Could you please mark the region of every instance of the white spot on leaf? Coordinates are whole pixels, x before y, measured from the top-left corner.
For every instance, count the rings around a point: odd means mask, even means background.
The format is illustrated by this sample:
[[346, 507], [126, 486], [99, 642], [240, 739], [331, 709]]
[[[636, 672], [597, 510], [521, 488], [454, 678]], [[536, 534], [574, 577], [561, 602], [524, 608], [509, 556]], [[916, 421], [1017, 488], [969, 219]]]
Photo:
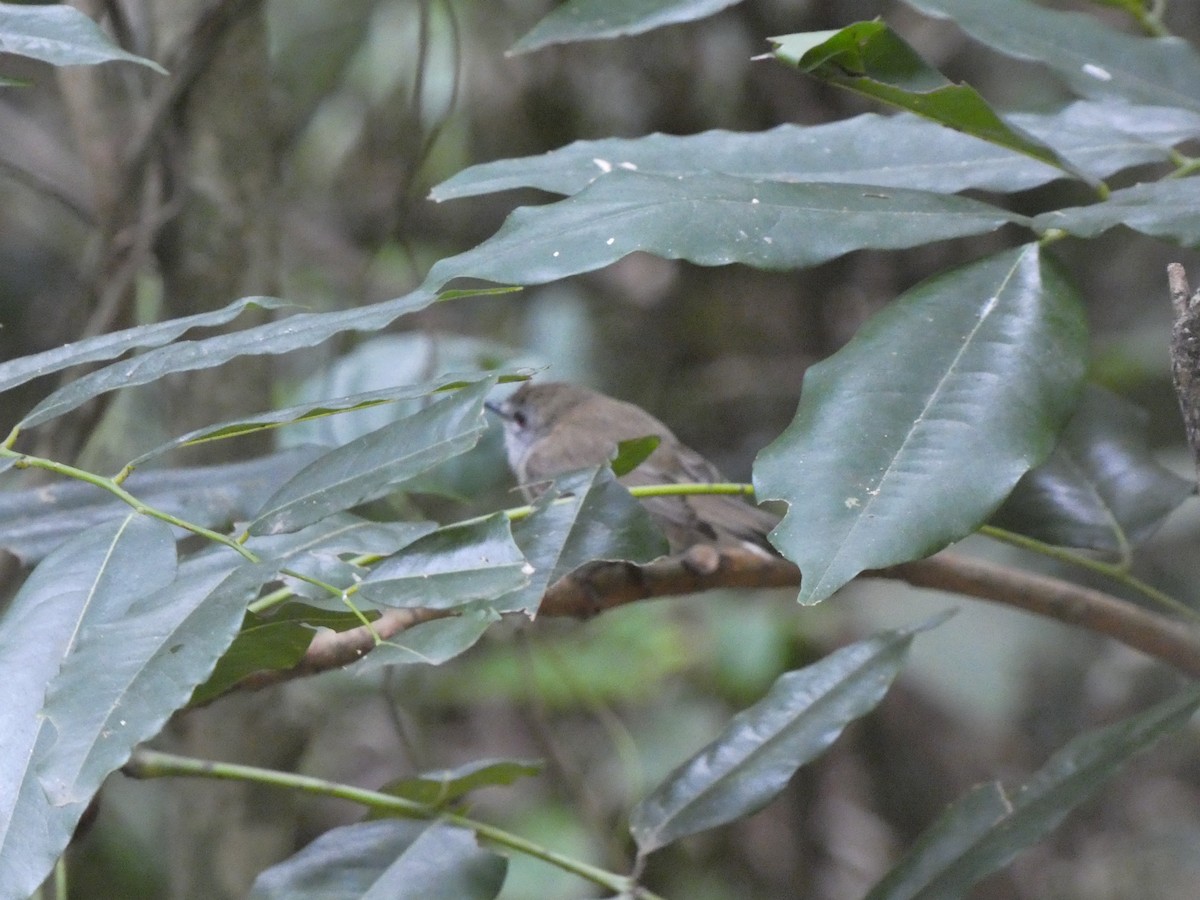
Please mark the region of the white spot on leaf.
[[1112, 81], [1113, 75], [1105, 69], [1092, 63], [1087, 63], [1082, 68], [1083, 73], [1101, 81]]
[[613, 167], [611, 163], [606, 160], [598, 158], [595, 158], [591, 161], [604, 173], [611, 172]]

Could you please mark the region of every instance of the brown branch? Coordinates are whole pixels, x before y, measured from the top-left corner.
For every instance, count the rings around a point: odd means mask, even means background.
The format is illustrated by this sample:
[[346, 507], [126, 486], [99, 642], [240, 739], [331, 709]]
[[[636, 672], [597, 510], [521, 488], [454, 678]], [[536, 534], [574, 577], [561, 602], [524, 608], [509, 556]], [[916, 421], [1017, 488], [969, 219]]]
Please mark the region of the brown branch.
[[[930, 558], [863, 573], [865, 577], [897, 579], [919, 588], [930, 588], [1006, 605], [1099, 633], [1167, 663], [1189, 675], [1200, 677], [1200, 631], [1175, 620], [1144, 610], [1127, 601], [1056, 578], [945, 552]], [[626, 603], [724, 588], [799, 587], [800, 571], [789, 561], [757, 551], [728, 549], [701, 545], [679, 556], [667, 557], [641, 566], [627, 562], [597, 561], [584, 566], [553, 584], [544, 596], [538, 615], [584, 619]], [[258, 673], [238, 684], [238, 689], [252, 689], [348, 665], [374, 649], [376, 637], [365, 627], [347, 631], [318, 633], [301, 663], [290, 669]], [[425, 621], [454, 614], [444, 609], [387, 610], [371, 627], [384, 640]]]
[[1169, 290], [1175, 317], [1170, 348], [1174, 383], [1188, 441], [1200, 477], [1200, 291], [1191, 294], [1186, 271], [1180, 263], [1172, 263], [1167, 266]]
[[250, 675], [230, 690], [256, 690], [279, 683], [346, 666], [361, 659], [378, 645], [377, 640], [386, 641], [398, 634], [424, 622], [453, 615], [453, 611], [423, 608], [415, 609], [387, 609], [368, 627], [362, 626], [341, 632], [322, 630], [317, 632], [300, 662], [288, 669], [266, 670]]
[[1007, 605], [1104, 635], [1162, 661], [1189, 675], [1200, 677], [1200, 631], [1182, 622], [1144, 610], [1125, 600], [1053, 577], [1006, 567], [953, 553], [942, 553], [930, 558], [863, 574], [871, 576], [901, 579], [914, 587], [931, 588]]

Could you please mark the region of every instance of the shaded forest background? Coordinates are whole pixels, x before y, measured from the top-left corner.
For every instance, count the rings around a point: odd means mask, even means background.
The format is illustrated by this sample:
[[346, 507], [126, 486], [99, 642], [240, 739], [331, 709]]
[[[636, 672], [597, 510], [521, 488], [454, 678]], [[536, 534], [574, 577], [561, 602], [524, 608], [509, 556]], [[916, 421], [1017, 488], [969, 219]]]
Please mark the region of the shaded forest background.
[[[164, 63], [173, 78], [122, 65], [58, 70], [14, 59], [4, 72], [34, 83], [0, 95], [0, 350], [6, 360], [128, 325], [221, 307], [238, 296], [266, 293], [320, 310], [372, 303], [411, 291], [433, 262], [488, 238], [514, 205], [547, 199], [532, 191], [434, 203], [429, 188], [472, 163], [545, 152], [579, 139], [826, 123], [875, 108], [755, 57], [770, 34], [835, 28], [880, 14], [953, 80], [967, 80], [1002, 109], [1055, 109], [1067, 97], [1047, 73], [984, 54], [952, 27], [885, 2], [750, 2], [703, 21], [631, 38], [504, 56], [551, 4], [528, 2], [98, 0], [76, 4], [105, 23], [126, 48]], [[516, 830], [616, 865], [623, 851], [614, 825], [642, 784], [653, 783], [780, 673], [878, 625], [913, 621], [954, 601], [869, 583], [853, 585], [821, 608], [799, 612], [790, 593], [662, 601], [613, 613], [585, 625], [544, 622], [533, 632], [500, 629], [434, 679], [418, 670], [370, 678], [331, 676], [239, 697], [179, 718], [165, 739], [195, 754], [281, 766], [372, 786], [404, 773], [489, 756], [544, 757], [551, 775], [519, 800], [496, 794]], [[839, 349], [868, 315], [927, 275], [1005, 245], [1007, 232], [902, 253], [860, 252], [800, 273], [771, 274], [736, 266], [709, 270], [639, 254], [594, 274], [509, 295], [430, 306], [385, 336], [347, 336], [295, 357], [255, 359], [121, 394], [47, 428], [41, 452], [99, 470], [190, 428], [323, 389], [346, 393], [512, 358], [642, 404], [739, 480], [756, 452], [792, 419], [805, 367]], [[1131, 652], [1057, 626], [964, 602], [960, 616], [918, 645], [908, 680], [762, 814], [654, 858], [679, 897], [857, 897], [952, 797], [980, 778], [1023, 774], [1078, 730], [1140, 707], [1175, 683], [1172, 676]], [[75, 851], [90, 876], [77, 880], [80, 897], [241, 897], [254, 873], [357, 811], [348, 806], [227, 787], [132, 784], [116, 778], [106, 789], [98, 823]], [[980, 889], [978, 897], [1191, 897], [1200, 875], [1200, 770], [1178, 741], [1140, 759], [1104, 797], [1076, 813], [1056, 838]], [[1094, 241], [1057, 247], [1079, 275], [1093, 330], [1096, 379], [1145, 406], [1163, 459], [1189, 471], [1169, 376], [1166, 261], [1200, 265], [1195, 254], [1116, 231]], [[1200, 591], [1196, 509], [1187, 506], [1140, 561], [1146, 577], [1186, 597]], [[512, 501], [496, 436], [457, 472], [461, 489], [483, 511]], [[590, 896], [567, 876], [523, 862], [514, 865], [504, 898]], [[1174, 32], [1200, 41], [1200, 7], [1176, 2], [1167, 21]], [[190, 449], [176, 464], [256, 451], [244, 441]], [[9, 427], [48, 385], [11, 393], [0, 418]], [[1038, 191], [1016, 198], [1036, 210]]]

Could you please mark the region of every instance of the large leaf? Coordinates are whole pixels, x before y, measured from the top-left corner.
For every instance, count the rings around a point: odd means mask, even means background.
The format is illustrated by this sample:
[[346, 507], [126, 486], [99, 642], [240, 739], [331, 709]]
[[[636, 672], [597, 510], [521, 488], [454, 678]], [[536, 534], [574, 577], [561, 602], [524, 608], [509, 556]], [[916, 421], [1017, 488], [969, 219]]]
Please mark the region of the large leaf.
[[641, 856], [696, 832], [710, 829], [756, 812], [781, 792], [798, 768], [823, 752], [850, 722], [875, 708], [901, 668], [917, 628], [884, 633], [836, 651], [815, 664], [780, 676], [763, 699], [735, 716], [715, 740], [674, 771], [631, 812], [630, 828]]
[[598, 269], [638, 250], [708, 266], [739, 262], [759, 268], [780, 269], [813, 265], [861, 248], [899, 249], [939, 240], [993, 231], [1006, 223], [1027, 221], [1022, 217], [972, 199], [896, 188], [885, 190], [858, 185], [772, 182], [707, 172], [670, 176], [621, 169], [608, 174], [568, 199], [538, 207], [522, 207], [513, 212], [496, 235], [465, 253], [439, 261], [430, 271], [429, 283], [442, 284], [454, 277], [471, 277], [506, 283], [541, 283]]
[[441, 823], [386, 819], [331, 829], [291, 858], [262, 873], [255, 882], [248, 900], [489, 900], [499, 894], [507, 870], [507, 860], [481, 848], [472, 832]]
[[1015, 151], [1086, 178], [1049, 147], [1004, 121], [971, 86], [952, 83], [933, 67], [928, 65], [912, 47], [880, 20], [856, 23], [838, 31], [795, 34], [771, 38], [776, 57], [823, 81], [920, 115], [956, 130]]
[[175, 438], [137, 457], [128, 465], [135, 466], [178, 447], [214, 440], [226, 439], [342, 413], [357, 411], [383, 405], [421, 398], [446, 390], [454, 389], [492, 377], [499, 373], [474, 372], [462, 374], [447, 374], [419, 384], [401, 385], [334, 398], [326, 397], [282, 408], [206, 426]]
[[1082, 387], [1087, 343], [1085, 319], [1077, 296], [1036, 244], [991, 256], [918, 285], [871, 319], [843, 350], [807, 371], [798, 414], [785, 433], [760, 453], [754, 470], [757, 496], [789, 501], [789, 512], [770, 538], [802, 570], [801, 602], [818, 603], [862, 571], [926, 556], [971, 533], [993, 513], [1023, 474], [1049, 455]]
[[166, 71], [158, 63], [125, 51], [113, 43], [95, 23], [80, 11], [69, 6], [55, 4], [38, 6], [0, 3], [0, 52], [29, 57], [58, 66], [91, 65], [112, 61], [126, 61], [141, 64], [165, 75]]
[[[154, 470], [134, 473], [122, 486], [149, 506], [206, 527], [219, 528], [254, 514], [281, 484], [323, 452], [321, 448], [302, 447], [246, 462], [204, 467]], [[123, 516], [129, 508], [126, 503], [95, 485], [73, 481], [20, 490], [0, 491], [0, 546], [27, 563], [36, 562], [64, 541], [83, 530]]]
[[1010, 793], [997, 784], [978, 786], [958, 801], [922, 836], [906, 857], [868, 894], [868, 900], [897, 900], [965, 897], [973, 884], [1004, 866], [1023, 849], [1037, 842], [1058, 826], [1072, 809], [1083, 802], [1123, 767], [1133, 755], [1167, 735], [1184, 727], [1200, 705], [1200, 686], [1193, 686], [1140, 714], [1116, 724], [1077, 737], [1055, 754], [1025, 785]]
[[289, 669], [302, 660], [318, 628], [341, 631], [360, 626], [363, 620], [351, 612], [333, 612], [304, 604], [292, 602], [262, 615], [246, 613], [237, 635], [204, 682], [196, 687], [188, 701], [189, 705], [203, 705], [221, 695], [250, 675], [261, 671]]
[[36, 890], [67, 843], [88, 798], [51, 806], [35, 773], [36, 758], [53, 744], [54, 731], [40, 715], [48, 686], [79, 643], [81, 633], [91, 626], [122, 616], [138, 597], [156, 592], [170, 583], [175, 573], [174, 543], [167, 526], [132, 512], [123, 519], [86, 530], [45, 559], [27, 579], [0, 620], [0, 776], [0, 897], [27, 897]]
[[341, 589], [350, 588], [368, 572], [352, 558], [363, 556], [387, 557], [437, 529], [437, 524], [429, 521], [376, 522], [348, 513], [333, 514], [312, 525], [291, 533], [250, 537], [245, 543], [246, 547], [262, 560], [273, 560], [288, 572], [282, 579], [296, 595], [308, 598], [312, 603], [325, 609], [344, 611], [347, 607], [340, 596], [333, 596], [322, 587], [293, 576], [312, 578]]
[[361, 581], [359, 594], [375, 604], [393, 607], [453, 608], [478, 600], [489, 600], [519, 588], [528, 582], [530, 567], [512, 538], [510, 521], [502, 512], [478, 522], [448, 526], [422, 537], [374, 567]]
[[992, 524], [1053, 544], [1097, 550], [1126, 555], [1130, 547], [1150, 537], [1169, 514], [1195, 492], [1195, 484], [1162, 467], [1150, 452], [1145, 435], [1146, 414], [1136, 405], [1092, 385], [1084, 393], [1079, 409], [1068, 423], [1055, 450], [1045, 463], [1025, 475], [992, 520]]
[[180, 341], [155, 349], [88, 374], [60, 388], [40, 403], [20, 423], [22, 427], [31, 427], [61, 415], [104, 393], [151, 382], [169, 374], [212, 368], [244, 355], [276, 355], [317, 344], [338, 333], [349, 330], [374, 331], [381, 329], [402, 315], [422, 308], [437, 299], [434, 291], [421, 289], [399, 298], [375, 305], [329, 313], [302, 313], [277, 322], [270, 322], [236, 332], [193, 341]]
[[322, 456], [283, 485], [265, 504], [249, 531], [252, 535], [281, 533], [296, 530], [375, 497], [400, 482], [425, 472], [435, 465], [474, 446], [485, 429], [482, 404], [495, 379], [490, 378], [439, 399], [418, 412], [365, 435]]
[[1116, 31], [1089, 15], [1050, 9], [1025, 0], [905, 0], [910, 6], [935, 17], [952, 19], [968, 34], [1001, 53], [1042, 63], [1058, 74], [1080, 95], [1093, 98], [1121, 98], [1129, 101], [1200, 110], [1200, 53], [1180, 38], [1144, 38]]
[[168, 343], [192, 328], [221, 325], [235, 318], [248, 308], [272, 309], [282, 307], [284, 301], [265, 297], [248, 297], [236, 301], [219, 310], [148, 325], [139, 326], [89, 338], [0, 364], [0, 391], [6, 391], [32, 379], [56, 372], [72, 366], [110, 360], [131, 350], [158, 347]]
[[[906, 113], [888, 117], [866, 114], [818, 126], [781, 125], [761, 133], [712, 131], [686, 136], [655, 134], [633, 139], [612, 138], [577, 142], [543, 155], [495, 161], [468, 168], [432, 189], [431, 198], [441, 201], [527, 186], [569, 196], [615, 168], [665, 174], [688, 174], [701, 169], [762, 180], [865, 184], [952, 193], [970, 188], [1015, 192], [1040, 185], [1063, 175], [1059, 168]], [[1200, 134], [1200, 115], [1185, 110], [1080, 101], [1052, 114], [1012, 114], [1005, 119], [1047, 144], [1094, 178], [1103, 178], [1131, 165], [1167, 161], [1173, 145]]]
[[554, 9], [508, 51], [512, 54], [528, 52], [550, 45], [579, 41], [612, 38], [644, 33], [659, 27], [691, 21], [712, 15], [741, 0], [570, 0]]
[[1034, 218], [1034, 227], [1040, 234], [1057, 228], [1077, 237], [1093, 237], [1119, 224], [1151, 236], [1169, 239], [1188, 247], [1200, 246], [1200, 176], [1141, 184], [1115, 191], [1105, 200], [1089, 206], [1073, 207], [1044, 213]]
[[537, 499], [533, 514], [517, 523], [513, 530], [514, 539], [533, 569], [527, 586], [496, 601], [494, 605], [499, 612], [521, 611], [531, 615], [535, 613], [545, 590], [559, 578], [588, 562], [601, 559], [647, 562], [668, 552], [667, 542], [642, 505], [632, 497], [607, 466], [580, 471], [561, 477]]
[[[88, 801], [108, 774], [126, 762], [135, 745], [156, 735], [171, 714], [186, 704], [195, 686], [204, 680], [235, 636], [242, 621], [245, 604], [275, 571], [268, 565], [242, 565], [214, 586], [217, 576], [207, 572], [181, 580], [134, 603], [121, 618], [90, 624], [81, 631], [77, 645], [49, 687], [42, 716], [55, 739], [38, 760], [38, 777], [48, 799], [55, 807]], [[240, 558], [228, 550], [230, 561]]]

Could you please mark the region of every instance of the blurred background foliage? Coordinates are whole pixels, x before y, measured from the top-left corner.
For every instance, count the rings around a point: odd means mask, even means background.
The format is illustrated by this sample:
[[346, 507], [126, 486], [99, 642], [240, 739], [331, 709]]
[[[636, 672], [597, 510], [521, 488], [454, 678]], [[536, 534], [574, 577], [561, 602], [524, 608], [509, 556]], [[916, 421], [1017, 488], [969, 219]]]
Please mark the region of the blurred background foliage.
[[[432, 203], [429, 188], [472, 163], [545, 152], [578, 139], [825, 123], [873, 109], [769, 61], [752, 61], [773, 34], [833, 28], [881, 15], [952, 79], [968, 81], [1004, 110], [1052, 110], [1067, 97], [1043, 70], [986, 54], [947, 23], [923, 19], [898, 2], [753, 0], [702, 21], [627, 39], [504, 54], [553, 4], [539, 0], [96, 0], [75, 4], [102, 21], [126, 48], [163, 62], [183, 85], [172, 94], [152, 72], [120, 66], [62, 70], [6, 59], [5, 73], [33, 83], [0, 94], [0, 352], [9, 359], [113, 328], [219, 306], [248, 293], [274, 294], [318, 310], [366, 304], [407, 293], [434, 262], [490, 236], [513, 206], [548, 199], [534, 190]], [[820, 608], [799, 610], [789, 592], [656, 601], [585, 622], [493, 629], [479, 647], [436, 671], [412, 667], [360, 676], [345, 672], [229, 700], [180, 718], [166, 739], [196, 754], [280, 766], [372, 787], [409, 773], [499, 755], [547, 760], [544, 776], [480, 796], [477, 814], [499, 809], [512, 831], [620, 869], [627, 856], [620, 819], [640, 794], [762, 693], [776, 675], [880, 624], [910, 623], [955, 601], [860, 581]], [[645, 405], [735, 478], [746, 478], [753, 455], [791, 420], [806, 366], [839, 348], [869, 314], [927, 275], [1005, 245], [1005, 231], [901, 253], [858, 252], [802, 273], [764, 273], [740, 266], [706, 269], [638, 254], [593, 274], [508, 295], [434, 304], [385, 335], [344, 335], [314, 353], [252, 362], [130, 392], [46, 430], [41, 452], [102, 469], [200, 423], [314, 394], [342, 394], [515, 359]], [[856, 898], [952, 797], [986, 775], [1017, 779], [1078, 730], [1143, 707], [1173, 680], [1134, 653], [1022, 614], [966, 603], [954, 621], [917, 642], [908, 679], [762, 814], [656, 854], [649, 873], [665, 895], [692, 898]], [[97, 825], [75, 850], [78, 897], [239, 897], [255, 872], [359, 812], [347, 805], [229, 786], [132, 783], [116, 777], [106, 788]], [[1072, 817], [1056, 838], [980, 888], [977, 897], [1193, 897], [1200, 872], [1200, 769], [1178, 740], [1137, 761], [1113, 789]], [[1169, 376], [1166, 261], [1200, 265], [1196, 255], [1119, 229], [1099, 239], [1056, 246], [1080, 281], [1093, 329], [1096, 379], [1145, 405], [1162, 458], [1189, 472]], [[447, 516], [513, 503], [496, 439], [429, 484], [429, 507]], [[1143, 576], [1183, 596], [1200, 594], [1195, 506], [1176, 516], [1142, 558]], [[533, 862], [515, 862], [504, 898], [590, 897], [585, 885]], [[368, 411], [283, 435], [285, 441], [329, 439], [328, 429], [373, 428]], [[1200, 41], [1200, 5], [1175, 2], [1166, 21], [1176, 34]], [[49, 385], [8, 393], [0, 418], [10, 426]], [[1014, 198], [1020, 212], [1039, 210], [1054, 184]], [[174, 460], [188, 462], [257, 449], [245, 442]], [[1055, 6], [1088, 10], [1124, 27], [1120, 12], [1084, 2]], [[1026, 565], [1035, 564], [979, 541], [978, 551]]]

